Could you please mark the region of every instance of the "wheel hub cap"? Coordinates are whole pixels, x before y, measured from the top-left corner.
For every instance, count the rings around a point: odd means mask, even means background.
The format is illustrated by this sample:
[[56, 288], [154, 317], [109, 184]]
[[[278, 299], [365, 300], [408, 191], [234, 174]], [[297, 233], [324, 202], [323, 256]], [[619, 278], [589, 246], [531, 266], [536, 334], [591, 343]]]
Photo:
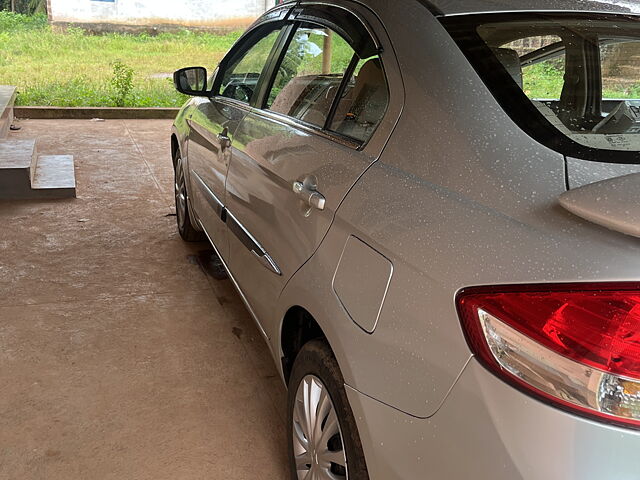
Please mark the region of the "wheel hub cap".
[[293, 448], [295, 457], [297, 476], [299, 480], [337, 480], [348, 479], [346, 456], [344, 451], [342, 434], [334, 405], [327, 389], [320, 379], [312, 375], [308, 375], [300, 382], [296, 394], [293, 415]]

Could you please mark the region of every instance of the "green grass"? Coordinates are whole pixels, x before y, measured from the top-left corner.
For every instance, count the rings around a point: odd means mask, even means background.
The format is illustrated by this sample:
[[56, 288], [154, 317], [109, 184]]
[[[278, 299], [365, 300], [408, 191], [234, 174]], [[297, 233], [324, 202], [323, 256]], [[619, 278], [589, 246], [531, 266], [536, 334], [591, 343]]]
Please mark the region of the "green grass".
[[523, 90], [529, 98], [538, 99], [559, 99], [564, 85], [564, 62], [561, 59], [557, 60], [539, 63], [523, 69]]
[[163, 33], [156, 36], [118, 34], [90, 35], [80, 29], [72, 28], [65, 31], [54, 30], [47, 23], [46, 16], [27, 16], [0, 11], [0, 84], [17, 85], [19, 92], [17, 105], [92, 106], [115, 106], [118, 95], [113, 86], [114, 64], [119, 62], [133, 69], [134, 73], [131, 89], [124, 102], [124, 106], [147, 107], [173, 107], [182, 105], [187, 97], [176, 92], [169, 78], [154, 78], [160, 74], [166, 74], [185, 66], [202, 65], [212, 70], [239, 36], [240, 32], [218, 35], [185, 31], [173, 34]]
[[[523, 89], [529, 98], [536, 99], [559, 99], [561, 95], [564, 83], [564, 58], [558, 58], [523, 68]], [[640, 83], [628, 85], [623, 80], [610, 76], [604, 78], [603, 98], [635, 100], [640, 99]]]

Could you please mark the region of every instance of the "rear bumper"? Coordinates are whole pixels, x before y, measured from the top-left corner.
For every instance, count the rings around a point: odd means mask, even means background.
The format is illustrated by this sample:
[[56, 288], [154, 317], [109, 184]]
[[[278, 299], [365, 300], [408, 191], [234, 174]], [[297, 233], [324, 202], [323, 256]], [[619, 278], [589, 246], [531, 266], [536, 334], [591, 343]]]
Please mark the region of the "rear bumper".
[[498, 480], [599, 480], [603, 479], [630, 480], [640, 477], [640, 431], [621, 429], [574, 416], [530, 398], [499, 380], [473, 360], [468, 365], [440, 410], [429, 419], [416, 419], [347, 387], [347, 392], [358, 426], [372, 480], [417, 479], [429, 478], [459, 480], [474, 478]]

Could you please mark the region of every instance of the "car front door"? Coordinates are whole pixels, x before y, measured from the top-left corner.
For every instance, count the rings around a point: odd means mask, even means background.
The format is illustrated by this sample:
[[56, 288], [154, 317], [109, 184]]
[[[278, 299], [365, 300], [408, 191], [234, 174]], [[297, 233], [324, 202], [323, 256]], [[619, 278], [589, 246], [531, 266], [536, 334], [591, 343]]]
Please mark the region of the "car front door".
[[229, 266], [235, 280], [246, 299], [265, 336], [272, 336], [278, 320], [273, 318], [275, 302], [288, 280], [311, 256], [328, 230], [341, 201], [360, 176], [378, 157], [400, 114], [403, 96], [398, 66], [391, 52], [385, 36], [373, 38], [369, 32], [382, 30], [374, 17], [354, 3], [343, 2], [347, 7], [326, 5], [298, 7], [291, 16], [292, 28], [278, 55], [274, 59], [269, 80], [263, 85], [256, 105], [244, 118], [235, 134], [235, 149], [227, 179], [227, 223], [229, 231]]
[[228, 256], [227, 228], [224, 220], [225, 192], [225, 183], [230, 161], [234, 154], [234, 135], [240, 123], [250, 109], [250, 103], [265, 66], [281, 35], [284, 22], [271, 20], [257, 27], [244, 36], [221, 63], [215, 77], [211, 98], [201, 97], [194, 99], [196, 107], [188, 122], [190, 127], [188, 150], [189, 177], [192, 205], [203, 228], [223, 259]]

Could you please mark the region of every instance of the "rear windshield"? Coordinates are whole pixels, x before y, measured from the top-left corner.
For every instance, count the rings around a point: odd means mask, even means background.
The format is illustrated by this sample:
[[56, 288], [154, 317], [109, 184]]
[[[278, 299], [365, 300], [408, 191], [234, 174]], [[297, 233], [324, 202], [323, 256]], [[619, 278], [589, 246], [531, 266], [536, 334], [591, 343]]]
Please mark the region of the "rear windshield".
[[465, 53], [507, 112], [530, 133], [549, 146], [569, 155], [625, 163], [640, 163], [640, 47], [640, 19], [623, 16], [575, 16], [526, 13], [511, 15], [482, 15], [443, 21]]

